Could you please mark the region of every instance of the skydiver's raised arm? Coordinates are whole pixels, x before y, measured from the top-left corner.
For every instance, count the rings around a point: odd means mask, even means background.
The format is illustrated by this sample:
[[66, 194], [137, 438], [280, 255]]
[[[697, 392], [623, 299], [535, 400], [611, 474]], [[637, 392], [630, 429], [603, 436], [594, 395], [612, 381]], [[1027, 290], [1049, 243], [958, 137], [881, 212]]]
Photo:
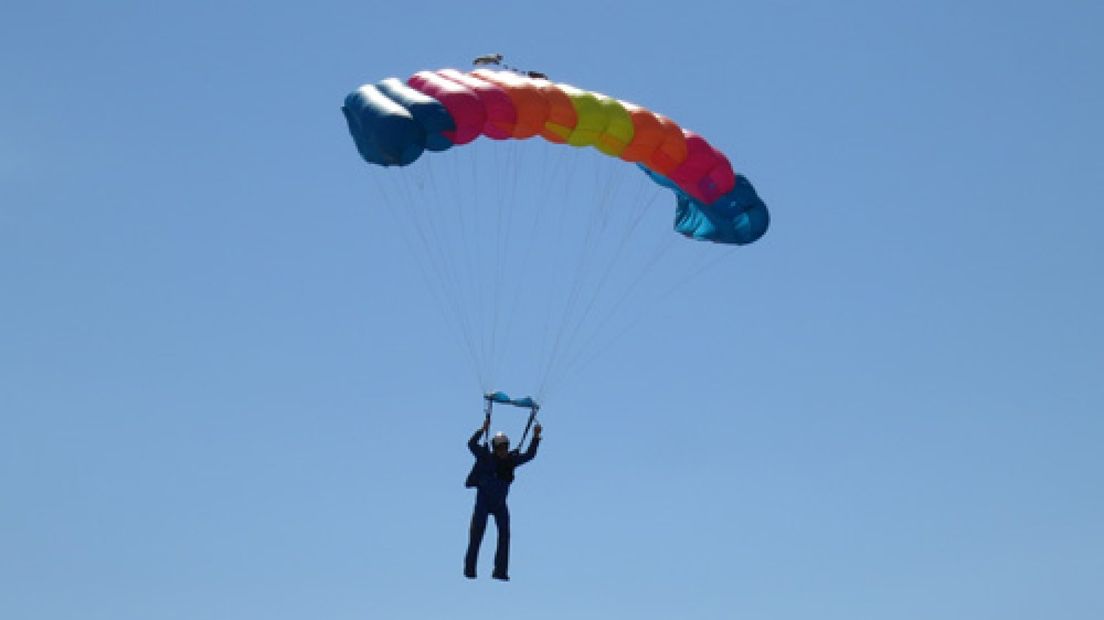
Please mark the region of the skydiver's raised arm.
[[467, 443], [469, 449], [474, 456], [478, 457], [481, 452], [481, 447], [479, 443], [479, 439], [484, 432], [482, 428], [476, 430]]
[[516, 465], [519, 466], [531, 461], [536, 456], [541, 438], [542, 425], [538, 424], [534, 428], [534, 434], [527, 451], [519, 455], [516, 460]]
[[481, 452], [479, 444], [479, 440], [480, 436], [485, 434], [489, 428], [490, 419], [487, 417], [481, 427], [477, 429], [468, 442], [468, 447], [474, 456], [478, 457]]

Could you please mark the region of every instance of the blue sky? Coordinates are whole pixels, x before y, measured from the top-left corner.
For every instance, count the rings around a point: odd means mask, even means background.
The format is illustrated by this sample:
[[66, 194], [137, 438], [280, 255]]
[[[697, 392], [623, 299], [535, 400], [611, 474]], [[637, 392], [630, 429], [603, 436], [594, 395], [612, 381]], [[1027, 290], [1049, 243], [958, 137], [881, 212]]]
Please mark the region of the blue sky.
[[[1104, 463], [1104, 304], [1102, 230], [1104, 9], [1090, 2], [569, 3], [460, 3], [22, 3], [6, 8], [0, 31], [0, 617], [37, 619], [354, 618], [473, 618], [508, 612], [535, 618], [1098, 618], [1104, 615]], [[477, 583], [459, 575], [471, 499], [460, 483], [470, 460], [462, 444], [481, 419], [478, 383], [413, 254], [349, 140], [338, 106], [361, 83], [447, 66], [493, 50], [563, 81], [647, 105], [706, 135], [752, 180], [772, 209], [773, 228], [760, 243], [733, 252], [672, 294], [662, 277], [641, 285], [655, 304], [630, 310], [625, 334], [562, 385], [543, 411], [547, 441], [514, 487], [513, 582], [488, 580], [489, 538]], [[668, 226], [669, 203], [659, 200], [650, 232]], [[500, 284], [523, 295], [540, 284], [519, 277]], [[529, 159], [518, 175], [541, 170]]]

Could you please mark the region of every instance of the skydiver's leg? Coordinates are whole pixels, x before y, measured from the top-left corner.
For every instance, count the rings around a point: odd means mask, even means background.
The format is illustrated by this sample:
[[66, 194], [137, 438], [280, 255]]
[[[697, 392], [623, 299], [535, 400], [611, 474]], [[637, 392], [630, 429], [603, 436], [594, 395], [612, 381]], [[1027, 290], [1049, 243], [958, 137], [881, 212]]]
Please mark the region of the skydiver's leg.
[[464, 575], [470, 578], [475, 578], [477, 561], [479, 551], [484, 534], [488, 516], [488, 510], [481, 502], [477, 501], [474, 507], [470, 527], [469, 538], [469, 542], [464, 561]]
[[493, 577], [497, 579], [508, 580], [508, 570], [510, 535], [510, 518], [508, 506], [504, 503], [493, 512], [498, 534], [497, 546], [494, 561], [494, 568]]

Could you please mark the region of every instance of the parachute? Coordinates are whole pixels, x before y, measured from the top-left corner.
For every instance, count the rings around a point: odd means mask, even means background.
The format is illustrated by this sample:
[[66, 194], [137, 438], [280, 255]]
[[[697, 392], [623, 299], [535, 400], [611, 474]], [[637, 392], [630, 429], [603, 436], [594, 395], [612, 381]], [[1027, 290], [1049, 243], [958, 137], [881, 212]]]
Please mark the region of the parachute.
[[[393, 231], [413, 246], [413, 253], [452, 331], [466, 347], [489, 409], [495, 403], [534, 412], [547, 400], [549, 387], [566, 379], [629, 329], [613, 319], [618, 313], [660, 301], [631, 298], [647, 275], [670, 286], [668, 294], [705, 270], [668, 259], [667, 253], [705, 255], [712, 265], [725, 256], [709, 245], [686, 244], [659, 228], [637, 227], [650, 216], [652, 202], [673, 192], [675, 202], [674, 230], [685, 237], [724, 246], [746, 246], [765, 235], [770, 219], [767, 207], [744, 176], [735, 172], [728, 158], [702, 136], [645, 107], [547, 79], [541, 73], [490, 69], [488, 65], [503, 67], [500, 54], [477, 58], [475, 70], [419, 71], [407, 79], [389, 78], [359, 87], [345, 97], [342, 110], [355, 145], [379, 186], [372, 200]], [[532, 398], [514, 399], [495, 391], [502, 368], [523, 382], [533, 377]], [[634, 196], [618, 203], [616, 192], [624, 175], [637, 190]], [[539, 166], [521, 166], [521, 152], [531, 148], [542, 158]], [[524, 359], [506, 362], [503, 353], [520, 348]], [[518, 171], [539, 171], [539, 180], [522, 181]], [[644, 175], [629, 167], [601, 164], [604, 158], [635, 165]], [[614, 268], [624, 265], [633, 273], [619, 280]], [[594, 191], [586, 195], [586, 179], [594, 172]], [[534, 260], [558, 252], [545, 266]], [[392, 221], [397, 217], [408, 218], [405, 226]], [[517, 333], [527, 340], [519, 348]]]
[[522, 140], [538, 136], [552, 143], [594, 148], [608, 156], [636, 164], [656, 183], [671, 190], [676, 196], [675, 231], [689, 238], [724, 244], [747, 245], [763, 237], [769, 225], [769, 210], [745, 177], [734, 172], [727, 157], [698, 134], [683, 128], [670, 119], [634, 104], [564, 84], [504, 71], [479, 69], [469, 72], [446, 69], [416, 73], [404, 82], [394, 77], [362, 86], [346, 96], [342, 110], [359, 153], [366, 162], [380, 166], [409, 166], [428, 152], [433, 153], [468, 144], [481, 135], [494, 140]]

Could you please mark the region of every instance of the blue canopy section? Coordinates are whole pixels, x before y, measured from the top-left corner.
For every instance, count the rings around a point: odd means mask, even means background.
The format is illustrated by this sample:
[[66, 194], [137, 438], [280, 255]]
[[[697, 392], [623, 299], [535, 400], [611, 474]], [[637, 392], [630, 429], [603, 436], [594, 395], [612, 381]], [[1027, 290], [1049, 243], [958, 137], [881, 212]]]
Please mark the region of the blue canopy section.
[[534, 408], [538, 407], [537, 403], [529, 396], [517, 399], [512, 399], [504, 392], [498, 391], [485, 394], [484, 398], [495, 403], [508, 404], [520, 407], [529, 408]]
[[425, 150], [444, 151], [454, 144], [443, 134], [455, 130], [455, 123], [442, 103], [407, 86], [397, 79], [390, 78], [373, 85], [361, 86], [346, 97], [342, 110], [359, 153], [367, 162], [384, 166], [403, 166], [411, 164], [421, 156]]
[[754, 242], [764, 235], [769, 226], [769, 213], [765, 204], [758, 196], [753, 187], [743, 175], [737, 175], [735, 188], [711, 204], [703, 203], [685, 193], [674, 182], [640, 164], [641, 169], [656, 183], [673, 191], [677, 199], [674, 229], [685, 236], [696, 239], [728, 244], [744, 245]]
[[367, 162], [385, 166], [411, 164], [425, 151], [425, 131], [408, 110], [371, 85], [365, 85], [347, 95], [342, 111], [346, 118], [350, 132], [361, 155]]
[[456, 130], [455, 122], [444, 105], [435, 99], [408, 86], [396, 78], [390, 78], [380, 81], [375, 85], [378, 90], [408, 111], [413, 118], [424, 129], [425, 149], [434, 152], [444, 151], [454, 145], [443, 133]]

